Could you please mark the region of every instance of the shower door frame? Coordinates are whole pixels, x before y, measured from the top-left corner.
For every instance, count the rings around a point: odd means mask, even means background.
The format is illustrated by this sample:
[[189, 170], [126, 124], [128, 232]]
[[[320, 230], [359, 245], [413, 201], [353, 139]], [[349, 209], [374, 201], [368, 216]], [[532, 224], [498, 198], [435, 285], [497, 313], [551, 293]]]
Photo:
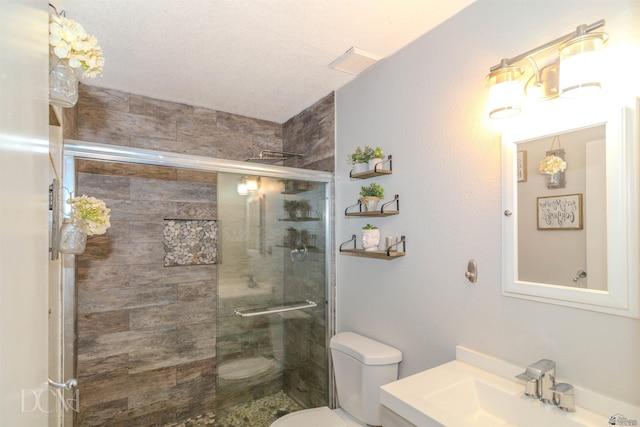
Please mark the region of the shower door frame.
[[[325, 249], [326, 305], [325, 310], [327, 327], [325, 338], [328, 361], [328, 405], [333, 407], [335, 400], [335, 390], [331, 359], [329, 355], [329, 338], [335, 334], [335, 280], [333, 254], [335, 245], [332, 237], [334, 228], [333, 201], [334, 175], [328, 172], [213, 158], [170, 152], [143, 149], [73, 140], [64, 140], [63, 149], [62, 186], [74, 194], [77, 186], [76, 159], [82, 159], [173, 167], [212, 172], [247, 174], [286, 179], [312, 181], [325, 183], [325, 201], [323, 214], [326, 219], [325, 234]], [[75, 255], [64, 255], [62, 262], [62, 352], [62, 374], [64, 379], [77, 378], [77, 337], [76, 309], [77, 293], [75, 274], [76, 268]], [[75, 411], [70, 414], [62, 412], [62, 426], [73, 427], [75, 423]], [[70, 205], [61, 203], [64, 214], [70, 214]]]

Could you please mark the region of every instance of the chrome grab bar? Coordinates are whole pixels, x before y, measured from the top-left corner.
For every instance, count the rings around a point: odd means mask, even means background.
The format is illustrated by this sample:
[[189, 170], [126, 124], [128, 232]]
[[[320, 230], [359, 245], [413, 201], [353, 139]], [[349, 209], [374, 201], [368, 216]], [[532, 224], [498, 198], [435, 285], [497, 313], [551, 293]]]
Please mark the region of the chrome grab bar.
[[234, 310], [234, 315], [242, 317], [251, 317], [284, 312], [297, 310], [316, 307], [318, 303], [308, 300], [290, 305], [271, 308], [271, 309], [259, 311], [252, 311], [256, 308], [242, 308]]

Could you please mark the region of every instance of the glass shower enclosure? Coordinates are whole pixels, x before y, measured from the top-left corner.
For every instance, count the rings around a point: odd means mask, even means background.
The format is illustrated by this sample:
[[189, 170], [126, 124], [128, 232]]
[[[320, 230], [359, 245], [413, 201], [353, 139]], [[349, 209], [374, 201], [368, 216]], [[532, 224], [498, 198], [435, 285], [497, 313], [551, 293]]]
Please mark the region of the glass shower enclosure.
[[327, 312], [327, 214], [327, 183], [305, 179], [281, 178], [256, 175], [218, 174], [219, 213], [221, 220], [221, 241], [224, 252], [218, 271], [218, 327], [217, 342], [219, 410], [283, 391], [302, 408], [328, 405], [328, 362], [326, 340], [328, 323]]
[[[63, 315], [63, 377], [78, 378], [84, 420], [95, 420], [95, 426], [121, 422], [130, 425], [165, 425], [214, 411], [217, 425], [224, 425], [224, 416], [242, 417], [252, 402], [277, 396], [291, 401], [290, 410], [329, 405], [332, 399], [328, 340], [333, 331], [331, 240], [331, 173], [65, 140], [63, 186], [67, 191], [82, 192], [105, 199], [111, 211], [112, 228], [103, 240], [89, 241], [85, 255], [64, 257], [62, 271]], [[188, 247], [193, 243], [214, 249], [201, 266], [190, 258]], [[177, 265], [168, 253], [176, 246], [191, 265]], [[168, 226], [192, 236], [167, 240]], [[64, 427], [77, 425], [75, 412], [63, 414]], [[205, 206], [206, 217], [190, 218], [190, 212], [200, 212], [197, 206]], [[130, 319], [109, 327], [104, 319]], [[164, 250], [164, 262], [153, 252]], [[140, 240], [143, 235], [145, 253], [140, 253]], [[122, 187], [128, 189], [122, 196], [115, 191]], [[146, 176], [145, 167], [153, 168], [152, 175]], [[165, 383], [157, 382], [159, 376], [171, 380]], [[144, 223], [137, 212], [145, 212]], [[137, 252], [127, 256], [128, 247]], [[127, 299], [118, 302], [120, 293]]]

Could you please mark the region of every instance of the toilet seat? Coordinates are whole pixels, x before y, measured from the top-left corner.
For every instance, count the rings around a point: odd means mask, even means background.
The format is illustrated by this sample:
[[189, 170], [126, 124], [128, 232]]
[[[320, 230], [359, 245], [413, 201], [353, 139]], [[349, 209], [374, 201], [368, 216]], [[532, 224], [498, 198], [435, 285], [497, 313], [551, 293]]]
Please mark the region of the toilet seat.
[[270, 427], [347, 427], [349, 426], [346, 421], [337, 415], [329, 408], [325, 406], [325, 407], [314, 408], [293, 412], [282, 417], [272, 423]]

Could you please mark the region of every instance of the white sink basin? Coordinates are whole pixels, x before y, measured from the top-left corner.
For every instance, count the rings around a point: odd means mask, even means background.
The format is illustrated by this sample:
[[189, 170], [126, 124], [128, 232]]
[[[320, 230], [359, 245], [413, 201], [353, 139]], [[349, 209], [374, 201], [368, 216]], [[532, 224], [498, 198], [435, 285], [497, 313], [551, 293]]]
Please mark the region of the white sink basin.
[[410, 422], [420, 427], [443, 426], [455, 427], [462, 426], [478, 426], [495, 427], [500, 426], [535, 427], [544, 426], [548, 427], [607, 426], [609, 419], [604, 415], [576, 406], [576, 412], [569, 413], [524, 396], [524, 384], [514, 380], [510, 380], [461, 361], [457, 360], [386, 385], [381, 388], [380, 400], [382, 404]]

